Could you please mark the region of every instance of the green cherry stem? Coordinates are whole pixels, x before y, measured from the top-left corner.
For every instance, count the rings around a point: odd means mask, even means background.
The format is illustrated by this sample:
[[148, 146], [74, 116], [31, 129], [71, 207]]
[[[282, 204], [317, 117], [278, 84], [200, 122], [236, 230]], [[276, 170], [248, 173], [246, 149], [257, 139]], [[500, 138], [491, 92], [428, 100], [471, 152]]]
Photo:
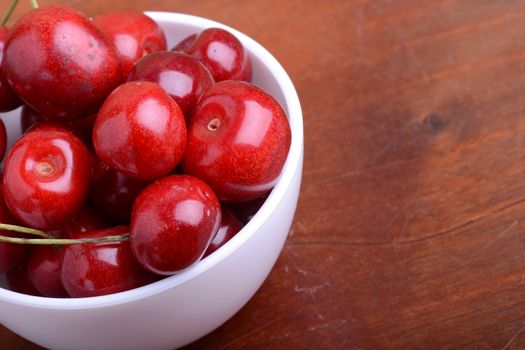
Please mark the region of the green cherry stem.
[[13, 12], [17, 5], [19, 1], [20, 0], [13, 0], [9, 8], [2, 21], [2, 26], [5, 26]]
[[49, 235], [43, 231], [26, 227], [15, 225], [0, 223], [0, 229], [3, 230], [13, 231], [16, 232], [39, 236], [47, 239], [52, 238], [54, 237], [50, 235]]
[[25, 244], [48, 245], [60, 245], [83, 244], [93, 244], [112, 243], [129, 240], [129, 234], [125, 234], [108, 236], [103, 237], [91, 238], [67, 239], [56, 239], [52, 238], [44, 239], [31, 239], [14, 237], [0, 236], [0, 242], [12, 243], [17, 244]]
[[35, 9], [39, 8], [39, 5], [37, 0], [30, 0], [31, 5], [33, 9]]

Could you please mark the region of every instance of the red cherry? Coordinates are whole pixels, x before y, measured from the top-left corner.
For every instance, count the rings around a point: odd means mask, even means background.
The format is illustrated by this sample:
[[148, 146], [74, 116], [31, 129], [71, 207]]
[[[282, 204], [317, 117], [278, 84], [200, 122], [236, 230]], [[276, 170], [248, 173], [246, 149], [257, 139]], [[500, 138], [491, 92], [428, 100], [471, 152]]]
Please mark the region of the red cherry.
[[18, 20], [12, 29], [5, 46], [3, 66], [7, 78], [14, 90], [25, 102], [44, 116], [54, 119], [68, 119], [81, 117], [95, 112], [106, 97], [123, 79], [119, 57], [114, 48], [91, 22], [80, 12], [64, 6], [51, 6], [31, 10]]
[[29, 295], [41, 296], [34, 286], [29, 278], [27, 268], [25, 260], [24, 262], [7, 272], [6, 277], [7, 283], [9, 287], [12, 291]]
[[190, 35], [177, 44], [176, 46], [171, 49], [171, 51], [175, 51], [186, 52], [193, 43], [197, 37], [197, 34], [196, 33]]
[[212, 75], [206, 67], [201, 63], [187, 54], [170, 51], [153, 53], [142, 58], [135, 65], [128, 78], [128, 81], [150, 81], [159, 84], [178, 104], [188, 121], [197, 101], [204, 91], [208, 89], [214, 82]]
[[[0, 273], [5, 273], [25, 261], [29, 248], [27, 245], [0, 242]], [[7, 224], [18, 224], [9, 211], [4, 201], [3, 195], [0, 192], [0, 222]], [[12, 237], [16, 237], [20, 235], [12, 231], [0, 230], [0, 235]], [[1, 181], [0, 182], [0, 186], [2, 186]]]
[[187, 149], [182, 163], [184, 172], [199, 177], [211, 186], [220, 199], [225, 202], [251, 201], [269, 191], [274, 185], [286, 159], [291, 141], [291, 134], [289, 124], [285, 114], [277, 101], [266, 92], [249, 83], [237, 81], [224, 81], [214, 85], [203, 94], [192, 117], [189, 127]]
[[56, 237], [65, 238], [76, 238], [87, 232], [91, 232], [92, 231], [109, 227], [109, 226], [105, 219], [94, 209], [90, 206], [86, 204], [77, 216], [65, 225], [59, 229], [52, 231], [47, 233], [49, 233]]
[[137, 198], [133, 207], [130, 228], [130, 240], [132, 251], [139, 262], [150, 271], [163, 275], [168, 275], [176, 273], [190, 266], [201, 258], [218, 229], [221, 221], [221, 212], [220, 205], [215, 195], [208, 185], [196, 178], [185, 175], [173, 175], [157, 181], [146, 188]]
[[84, 144], [72, 133], [56, 125], [39, 126], [39, 128], [22, 136], [14, 145], [6, 158], [5, 165], [3, 194], [7, 205], [14, 216], [23, 223], [32, 227], [45, 230], [57, 228], [77, 215], [82, 207], [88, 191], [90, 170], [90, 155]]
[[[13, 91], [6, 78], [3, 69], [0, 68], [0, 108], [0, 112], [6, 112], [14, 109], [22, 105], [22, 101], [14, 91]], [[1, 67], [5, 42], [8, 36], [8, 29], [4, 26], [0, 26], [0, 66]]]
[[252, 70], [251, 59], [239, 40], [232, 34], [224, 29], [216, 28], [209, 28], [200, 33], [193, 43], [186, 51], [191, 56], [201, 61], [210, 71], [217, 82], [224, 80], [239, 80], [250, 81], [252, 74]]
[[[79, 119], [63, 121], [59, 124], [73, 132], [84, 141], [87, 146], [92, 145], [92, 132], [96, 117], [96, 113]], [[24, 104], [22, 108], [20, 122], [21, 131], [24, 133], [30, 130], [34, 130], [37, 123], [53, 123], [50, 119], [45, 117], [27, 105]]]
[[61, 281], [61, 270], [63, 249], [60, 247], [45, 245], [41, 245], [35, 247], [32, 251], [27, 263], [27, 270], [29, 279], [34, 287], [42, 296], [59, 298], [68, 296]]
[[99, 159], [95, 166], [93, 167], [89, 197], [94, 206], [96, 207], [114, 223], [119, 224], [128, 224], [130, 220], [132, 207], [135, 199], [138, 195], [149, 183], [144, 181], [136, 180], [125, 175], [110, 167]]
[[179, 107], [159, 85], [151, 82], [129, 82], [120, 86], [107, 98], [98, 114], [93, 131], [93, 142], [95, 150], [99, 158], [111, 166], [128, 176], [141, 180], [152, 180], [165, 176], [176, 167], [183, 155], [186, 142], [186, 129], [184, 117]]
[[225, 208], [222, 208], [222, 217], [220, 226], [218, 231], [205, 252], [203, 258], [206, 257], [221, 247], [240, 231], [242, 227], [242, 223], [232, 214], [232, 212]]
[[5, 153], [7, 141], [7, 134], [4, 122], [0, 119], [0, 162], [3, 160]]
[[93, 22], [101, 31], [110, 37], [116, 48], [121, 58], [124, 76], [127, 76], [132, 68], [134, 63], [147, 54], [158, 51], [165, 51], [167, 48], [166, 38], [162, 29], [158, 24], [149, 17], [139, 12], [126, 11], [128, 12], [111, 12], [94, 17]]
[[[132, 289], [154, 281], [155, 277], [144, 269], [135, 259], [131, 251], [129, 241], [120, 241], [120, 242], [97, 244], [79, 244], [67, 246], [64, 250], [62, 269], [62, 281], [66, 290], [71, 297], [90, 297], [110, 294]], [[81, 237], [90, 238], [124, 234], [129, 231], [125, 225], [113, 228], [84, 233]]]
[[231, 203], [227, 206], [232, 212], [239, 220], [245, 224], [250, 221], [253, 217], [259, 210], [266, 200], [267, 196], [257, 198], [253, 200], [247, 202], [235, 203]]

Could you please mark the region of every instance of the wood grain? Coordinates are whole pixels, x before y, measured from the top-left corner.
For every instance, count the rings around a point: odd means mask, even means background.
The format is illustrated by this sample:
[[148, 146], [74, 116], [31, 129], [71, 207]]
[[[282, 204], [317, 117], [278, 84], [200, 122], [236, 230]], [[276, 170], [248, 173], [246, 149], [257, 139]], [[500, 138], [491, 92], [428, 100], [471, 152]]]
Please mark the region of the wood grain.
[[[294, 0], [134, 1], [71, 0], [58, 2], [72, 5], [90, 15], [116, 9], [177, 11], [207, 17], [228, 24], [248, 34], [272, 51], [290, 74], [298, 90], [303, 105], [305, 128], [305, 166], [301, 198], [293, 227], [279, 261], [259, 292], [236, 316], [214, 332], [186, 348], [197, 349], [517, 349], [525, 347], [525, 145], [525, 50], [525, 3], [521, 1], [450, 0], [446, 1], [334, 1]], [[39, 348], [0, 327], [0, 345], [7, 349], [34, 349]], [[24, 2], [14, 15], [19, 16], [27, 6]], [[0, 13], [4, 13], [8, 5], [2, 1]]]

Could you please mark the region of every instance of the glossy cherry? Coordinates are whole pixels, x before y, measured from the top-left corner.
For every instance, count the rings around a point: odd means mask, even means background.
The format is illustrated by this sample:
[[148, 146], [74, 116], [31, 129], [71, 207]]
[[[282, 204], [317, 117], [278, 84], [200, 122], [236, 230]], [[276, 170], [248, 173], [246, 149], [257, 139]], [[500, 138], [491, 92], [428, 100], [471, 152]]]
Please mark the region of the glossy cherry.
[[149, 183], [131, 178], [123, 174], [112, 168], [103, 162], [98, 160], [92, 171], [91, 184], [89, 198], [95, 207], [102, 213], [112, 222], [116, 224], [129, 224], [131, 214], [131, 210], [135, 199], [138, 195]]
[[153, 53], [144, 57], [136, 63], [128, 78], [128, 81], [150, 81], [159, 84], [178, 104], [188, 121], [197, 102], [202, 93], [210, 87], [214, 82], [212, 75], [206, 67], [201, 63], [187, 54], [171, 51]]
[[253, 217], [259, 210], [266, 200], [268, 195], [265, 196], [257, 198], [247, 202], [233, 203], [229, 203], [228, 207], [232, 212], [241, 222], [245, 224], [250, 221]]
[[168, 275], [176, 273], [190, 266], [201, 258], [218, 229], [221, 221], [221, 209], [217, 198], [209, 186], [195, 177], [184, 175], [173, 175], [157, 181], [146, 188], [137, 198], [133, 207], [130, 229], [130, 241], [133, 253], [139, 262], [150, 271], [163, 275]]
[[[89, 147], [92, 143], [92, 132], [96, 117], [96, 113], [82, 118], [63, 121], [60, 122], [61, 125], [69, 129], [82, 139]], [[20, 118], [20, 127], [23, 134], [33, 127], [39, 122], [47, 123], [52, 122], [52, 119], [47, 118], [25, 104], [22, 107]]]
[[[5, 273], [25, 261], [25, 259], [29, 251], [29, 247], [27, 245], [15, 244], [0, 242], [0, 273]], [[4, 201], [2, 194], [0, 192], [0, 222], [7, 224], [19, 224], [9, 211]], [[20, 235], [12, 231], [0, 230], [0, 235], [12, 237], [20, 236]], [[2, 184], [0, 180], [0, 187]]]
[[248, 201], [259, 197], [270, 190], [277, 180], [287, 156], [291, 140], [291, 132], [287, 117], [277, 101], [266, 92], [249, 83], [237, 81], [223, 81], [215, 84], [203, 94], [192, 117], [189, 127], [187, 149], [182, 163], [184, 172], [199, 177], [211, 186], [220, 199], [225, 202], [235, 202]]
[[93, 18], [93, 22], [100, 30], [111, 38], [121, 58], [124, 77], [128, 75], [135, 62], [147, 54], [158, 51], [165, 51], [167, 47], [166, 39], [162, 28], [153, 20], [141, 12], [126, 11], [122, 12], [111, 12], [99, 15]]
[[62, 247], [49, 245], [41, 245], [33, 248], [31, 253], [27, 262], [27, 271], [29, 279], [34, 287], [42, 296], [63, 298], [68, 296], [68, 295], [63, 286], [61, 278], [61, 272], [63, 249]]
[[77, 238], [85, 233], [100, 229], [106, 228], [110, 226], [103, 216], [88, 204], [84, 205], [79, 214], [66, 224], [59, 229], [47, 233], [49, 233], [56, 237], [63, 238]]
[[11, 212], [19, 221], [31, 227], [45, 230], [57, 228], [77, 215], [82, 207], [87, 196], [89, 181], [91, 156], [83, 143], [71, 132], [59, 126], [51, 125], [41, 125], [38, 129], [24, 135], [14, 144], [7, 157], [5, 163], [3, 194], [7, 205]]
[[184, 117], [180, 109], [170, 96], [157, 83], [147, 82], [129, 82], [120, 86], [107, 98], [98, 114], [93, 131], [93, 142], [95, 150], [99, 158], [111, 166], [128, 176], [142, 180], [152, 180], [165, 176], [173, 170], [182, 158], [186, 142], [186, 127]]
[[[66, 290], [71, 297], [90, 297], [110, 294], [133, 289], [154, 281], [156, 277], [142, 267], [135, 259], [131, 251], [129, 241], [121, 241], [113, 243], [68, 245], [64, 250], [62, 269], [62, 281]], [[120, 226], [112, 228], [94, 231], [82, 235], [82, 237], [100, 237], [112, 235], [119, 235], [128, 232], [128, 228], [124, 226]]]
[[123, 79], [120, 60], [113, 46], [84, 14], [73, 9], [63, 6], [48, 6], [29, 11], [15, 23], [5, 44], [3, 66], [7, 78], [14, 91], [29, 105], [43, 115], [54, 120], [77, 118], [91, 114], [99, 108], [104, 99]]
[[193, 57], [201, 61], [210, 71], [217, 82], [225, 80], [236, 80], [251, 81], [252, 69], [251, 58], [239, 40], [232, 33], [220, 28], [208, 28], [200, 33], [190, 47], [186, 49], [186, 52]]
[[4, 26], [0, 26], [0, 112], [6, 112], [14, 109], [22, 105], [22, 101], [14, 91], [13, 91], [6, 78], [3, 70], [1, 67], [3, 59], [3, 53], [6, 40], [8, 36], [8, 29]]
[[187, 50], [193, 43], [197, 37], [197, 34], [195, 33], [188, 36], [177, 44], [176, 46], [171, 49], [171, 51], [175, 51], [186, 52]]
[[203, 258], [211, 254], [221, 247], [240, 231], [243, 225], [232, 213], [231, 211], [223, 207], [222, 210], [222, 215], [220, 227], [215, 236], [210, 243], [203, 257]]
[[14, 268], [7, 272], [6, 277], [7, 284], [9, 288], [13, 291], [24, 294], [36, 296], [41, 296], [40, 294], [33, 285], [29, 277], [26, 263], [25, 261]]

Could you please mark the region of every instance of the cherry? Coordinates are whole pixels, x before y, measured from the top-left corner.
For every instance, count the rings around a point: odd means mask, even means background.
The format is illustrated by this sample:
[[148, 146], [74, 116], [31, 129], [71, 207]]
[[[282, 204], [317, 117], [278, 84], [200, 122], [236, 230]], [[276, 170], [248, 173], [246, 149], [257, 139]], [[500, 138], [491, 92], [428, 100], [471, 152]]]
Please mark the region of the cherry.
[[7, 283], [9, 287], [12, 291], [29, 295], [40, 296], [40, 294], [33, 285], [30, 279], [28, 274], [26, 262], [24, 262], [7, 272], [6, 277]]
[[[6, 79], [4, 71], [0, 67], [0, 108], [0, 112], [6, 112], [14, 109], [18, 107], [24, 103], [20, 99], [12, 89]], [[0, 26], [0, 66], [1, 67], [4, 48], [5, 42], [8, 36], [8, 29], [4, 26]]]
[[232, 212], [241, 222], [245, 224], [250, 221], [253, 217], [259, 210], [266, 200], [267, 196], [257, 198], [247, 202], [235, 203], [231, 203], [227, 206]]
[[276, 100], [264, 91], [249, 83], [237, 81], [222, 81], [210, 87], [201, 97], [189, 125], [187, 149], [182, 163], [184, 172], [198, 177], [210, 185], [221, 200], [225, 202], [238, 202], [252, 200], [268, 192], [274, 185], [286, 159], [291, 141], [290, 127], [284, 111]]
[[[88, 145], [92, 145], [92, 131], [96, 117], [96, 113], [82, 118], [64, 121], [63, 120], [60, 124], [73, 132], [84, 141]], [[24, 133], [33, 128], [39, 122], [49, 123], [50, 119], [45, 117], [27, 105], [24, 104], [22, 108], [20, 120], [20, 125], [22, 133]]]
[[131, 178], [123, 174], [112, 168], [103, 162], [98, 160], [92, 170], [91, 187], [89, 197], [94, 206], [107, 216], [113, 223], [120, 224], [128, 224], [131, 216], [131, 210], [135, 199], [138, 195], [149, 183]]
[[210, 87], [214, 82], [212, 75], [206, 67], [201, 63], [187, 54], [171, 51], [153, 53], [142, 58], [135, 65], [128, 78], [128, 81], [149, 81], [157, 83], [176, 101], [188, 121], [198, 99], [206, 89]]
[[78, 118], [95, 112], [106, 97], [123, 79], [120, 60], [114, 47], [90, 21], [80, 12], [65, 6], [51, 6], [31, 10], [19, 19], [13, 27], [4, 47], [3, 67], [7, 78], [14, 90], [25, 102], [44, 116], [54, 119], [67, 119]]
[[139, 180], [152, 180], [163, 177], [169, 173], [176, 167], [183, 155], [186, 142], [186, 129], [184, 117], [179, 107], [158, 84], [149, 82], [129, 82], [120, 86], [107, 98], [99, 112], [93, 130], [93, 142], [95, 150], [99, 158], [108, 164], [126, 175]]
[[233, 215], [231, 211], [225, 208], [222, 208], [222, 217], [220, 226], [215, 236], [208, 247], [204, 254], [203, 258], [206, 257], [221, 247], [240, 231], [242, 227], [242, 223]]
[[124, 76], [128, 75], [136, 61], [149, 53], [157, 51], [165, 51], [167, 48], [166, 38], [162, 29], [158, 24], [149, 17], [139, 12], [126, 11], [128, 12], [112, 12], [100, 15], [93, 18], [93, 22], [100, 30], [111, 38], [121, 58]]
[[0, 119], [0, 163], [4, 157], [6, 149], [7, 141], [7, 134], [4, 122]]
[[90, 206], [86, 204], [77, 216], [65, 225], [59, 229], [54, 231], [50, 232], [53, 236], [61, 238], [76, 238], [87, 232], [105, 228], [109, 227], [109, 226], [105, 219], [94, 209]]
[[41, 245], [33, 248], [33, 249], [27, 263], [27, 271], [29, 279], [34, 287], [42, 296], [49, 297], [68, 297], [61, 280], [61, 274], [62, 256], [63, 252], [62, 247], [60, 247], [49, 245]]
[[[115, 293], [139, 287], [153, 281], [157, 278], [145, 270], [135, 259], [131, 251], [129, 241], [95, 244], [79, 244], [66, 246], [64, 252], [61, 275], [63, 284], [70, 297], [88, 297], [104, 295]], [[100, 237], [128, 233], [128, 228], [124, 226], [117, 227], [84, 233], [81, 237]]]
[[21, 222], [34, 228], [47, 230], [57, 228], [78, 214], [87, 196], [89, 181], [91, 156], [85, 146], [74, 134], [59, 126], [49, 124], [40, 126], [39, 128], [24, 135], [14, 144], [6, 159], [5, 164], [3, 194], [7, 205], [13, 215]]
[[218, 229], [221, 221], [221, 209], [217, 198], [209, 186], [200, 180], [191, 176], [183, 175], [173, 175], [157, 181], [146, 188], [137, 198], [133, 207], [130, 228], [130, 242], [133, 253], [139, 262], [150, 271], [163, 275], [170, 275], [181, 271], [190, 266], [201, 258]]
[[[29, 247], [25, 245], [13, 244], [0, 242], [0, 273], [4, 273], [25, 261], [25, 259], [29, 250]], [[3, 195], [0, 192], [0, 222], [7, 224], [18, 224], [9, 211], [4, 201]], [[0, 230], [0, 235], [11, 237], [20, 236], [13, 231]], [[0, 186], [3, 186], [1, 182], [0, 180]]]
[[[216, 28], [208, 28], [200, 33], [190, 47], [186, 49], [186, 52], [193, 57], [201, 61], [210, 71], [217, 82], [224, 80], [239, 80], [250, 81], [252, 74], [252, 68], [251, 59], [239, 40], [232, 34], [224, 29]], [[184, 41], [177, 46], [185, 46], [187, 45]]]
[[176, 46], [171, 49], [171, 51], [174, 51], [187, 52], [187, 50], [193, 43], [197, 37], [197, 34], [195, 33], [190, 35], [177, 44]]

